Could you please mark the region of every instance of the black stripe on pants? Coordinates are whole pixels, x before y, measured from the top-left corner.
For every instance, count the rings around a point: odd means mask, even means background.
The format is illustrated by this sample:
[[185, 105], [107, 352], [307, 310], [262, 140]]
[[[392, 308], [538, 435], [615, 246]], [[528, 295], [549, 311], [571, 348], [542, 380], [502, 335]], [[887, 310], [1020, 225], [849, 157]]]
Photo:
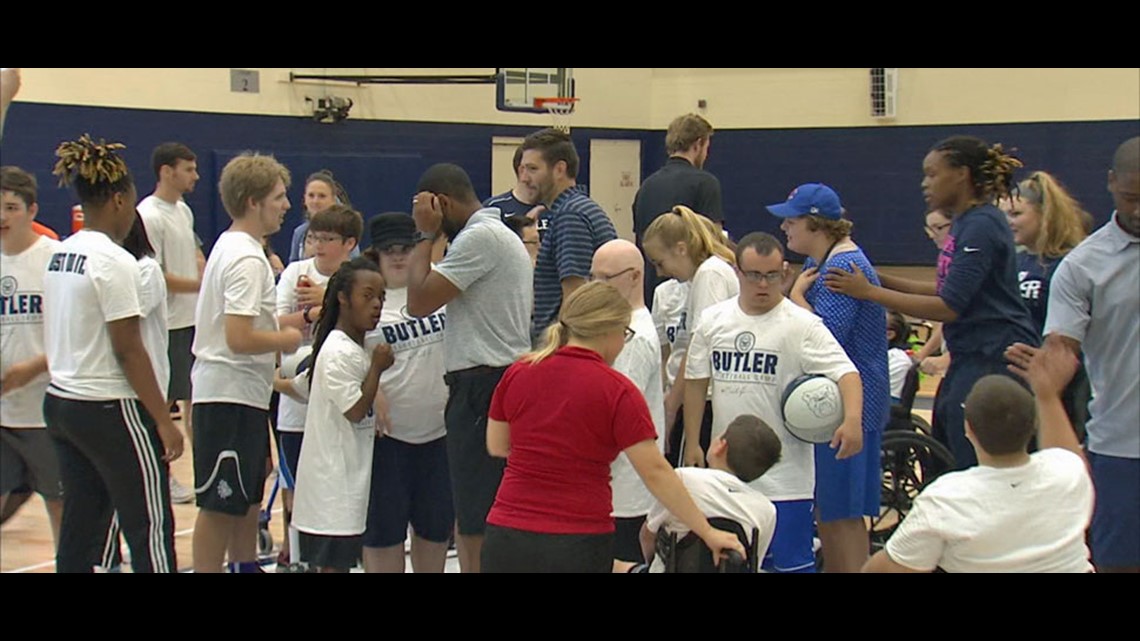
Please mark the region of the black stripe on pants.
[[49, 392], [45, 397], [44, 410], [47, 428], [57, 451], [65, 493], [57, 563], [57, 573], [91, 573], [94, 562], [101, 558], [107, 541], [108, 526], [115, 512], [131, 553], [132, 572], [177, 572], [173, 538], [174, 524], [169, 492], [169, 468], [160, 458], [164, 451], [153, 420], [134, 399], [106, 401], [79, 401], [57, 397]]

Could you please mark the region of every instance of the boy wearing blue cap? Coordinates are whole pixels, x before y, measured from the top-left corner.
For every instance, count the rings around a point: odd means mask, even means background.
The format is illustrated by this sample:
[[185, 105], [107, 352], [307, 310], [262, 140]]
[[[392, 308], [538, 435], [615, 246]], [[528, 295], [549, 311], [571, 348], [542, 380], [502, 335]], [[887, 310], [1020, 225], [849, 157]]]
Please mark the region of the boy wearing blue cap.
[[858, 572], [868, 557], [869, 542], [863, 516], [878, 516], [881, 490], [880, 452], [882, 432], [889, 418], [890, 383], [886, 357], [887, 352], [885, 310], [878, 304], [830, 291], [818, 279], [820, 269], [852, 270], [855, 265], [876, 285], [880, 281], [865, 253], [849, 238], [853, 224], [847, 219], [838, 194], [825, 184], [811, 183], [796, 188], [785, 203], [769, 206], [768, 211], [783, 220], [781, 227], [787, 237], [788, 249], [807, 256], [803, 271], [796, 280], [789, 296], [792, 301], [819, 316], [859, 371], [863, 384], [862, 451], [841, 461], [827, 443], [815, 445], [815, 496], [819, 534], [824, 550], [825, 572]]

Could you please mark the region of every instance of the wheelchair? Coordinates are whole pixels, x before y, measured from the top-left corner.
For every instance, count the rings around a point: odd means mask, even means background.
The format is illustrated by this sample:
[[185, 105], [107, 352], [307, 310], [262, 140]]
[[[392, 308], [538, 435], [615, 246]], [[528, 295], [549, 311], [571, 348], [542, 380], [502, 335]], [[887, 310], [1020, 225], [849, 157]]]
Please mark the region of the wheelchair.
[[899, 403], [892, 405], [890, 420], [883, 435], [881, 451], [882, 486], [879, 516], [871, 519], [870, 527], [871, 553], [881, 549], [910, 510], [915, 499], [922, 490], [940, 475], [954, 468], [954, 457], [946, 446], [932, 436], [930, 424], [912, 411], [919, 384], [919, 367], [916, 363], [908, 372]]
[[656, 555], [662, 559], [666, 573], [758, 573], [760, 560], [758, 552], [754, 543], [760, 534], [757, 528], [753, 528], [750, 538], [739, 523], [723, 517], [712, 517], [707, 520], [713, 527], [736, 534], [748, 554], [746, 558], [733, 551], [729, 553], [728, 558], [718, 566], [714, 562], [711, 551], [698, 536], [691, 531], [679, 540], [675, 532], [666, 532], [663, 527], [657, 532]]

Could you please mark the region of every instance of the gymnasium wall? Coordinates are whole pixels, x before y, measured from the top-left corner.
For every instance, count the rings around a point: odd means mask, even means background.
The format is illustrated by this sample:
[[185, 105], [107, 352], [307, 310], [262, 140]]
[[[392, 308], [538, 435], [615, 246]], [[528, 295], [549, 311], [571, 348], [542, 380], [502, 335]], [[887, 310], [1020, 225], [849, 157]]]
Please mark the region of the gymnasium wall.
[[[643, 178], [664, 163], [664, 128], [675, 115], [695, 110], [698, 98], [709, 101], [705, 114], [717, 128], [708, 167], [722, 182], [729, 229], [738, 237], [747, 231], [777, 229], [762, 205], [781, 201], [797, 183], [824, 180], [839, 191], [856, 224], [856, 237], [877, 263], [931, 264], [936, 254], [922, 232], [921, 160], [930, 145], [949, 134], [972, 133], [1017, 149], [1029, 168], [1054, 171], [1101, 222], [1106, 220], [1112, 206], [1103, 184], [1115, 145], [1140, 132], [1140, 69], [900, 69], [899, 117], [883, 123], [868, 117], [868, 69], [597, 69], [577, 68], [575, 74], [581, 104], [575, 116], [574, 138], [583, 160], [580, 182], [589, 184], [589, 141], [594, 138], [641, 139]], [[295, 184], [289, 193], [294, 205], [283, 227], [290, 230], [301, 218], [301, 180], [322, 166], [337, 173], [366, 217], [382, 211], [405, 209], [416, 179], [432, 162], [453, 161], [467, 168], [481, 197], [488, 195], [491, 175], [490, 137], [523, 135], [550, 122], [547, 116], [496, 111], [493, 86], [352, 86], [286, 82], [289, 68], [261, 68], [259, 95], [229, 92], [229, 69], [24, 69], [24, 88], [10, 111], [3, 146], [3, 162], [34, 170], [41, 182], [42, 220], [64, 230], [73, 196], [55, 187], [50, 175], [53, 148], [60, 140], [86, 132], [127, 143], [127, 159], [144, 195], [153, 187], [148, 152], [158, 142], [177, 138], [198, 151], [202, 181], [188, 200], [198, 215], [198, 230], [208, 244], [228, 222], [214, 189], [222, 164], [243, 148], [272, 151], [293, 170]], [[334, 125], [317, 124], [306, 118], [305, 95], [351, 96], [356, 104], [348, 121]], [[489, 73], [491, 69], [372, 69], [328, 69], [328, 73]], [[287, 233], [274, 240], [279, 252], [286, 248]], [[297, 72], [320, 73], [327, 70], [293, 69]]]

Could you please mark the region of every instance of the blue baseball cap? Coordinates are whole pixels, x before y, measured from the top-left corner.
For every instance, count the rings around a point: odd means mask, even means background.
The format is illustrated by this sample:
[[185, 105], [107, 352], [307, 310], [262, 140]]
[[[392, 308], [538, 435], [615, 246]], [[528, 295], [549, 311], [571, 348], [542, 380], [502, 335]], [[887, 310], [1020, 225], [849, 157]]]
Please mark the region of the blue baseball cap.
[[786, 218], [814, 215], [833, 220], [840, 220], [843, 209], [838, 194], [831, 188], [821, 183], [809, 183], [801, 185], [791, 192], [786, 202], [779, 204], [768, 206], [767, 210], [776, 217]]

